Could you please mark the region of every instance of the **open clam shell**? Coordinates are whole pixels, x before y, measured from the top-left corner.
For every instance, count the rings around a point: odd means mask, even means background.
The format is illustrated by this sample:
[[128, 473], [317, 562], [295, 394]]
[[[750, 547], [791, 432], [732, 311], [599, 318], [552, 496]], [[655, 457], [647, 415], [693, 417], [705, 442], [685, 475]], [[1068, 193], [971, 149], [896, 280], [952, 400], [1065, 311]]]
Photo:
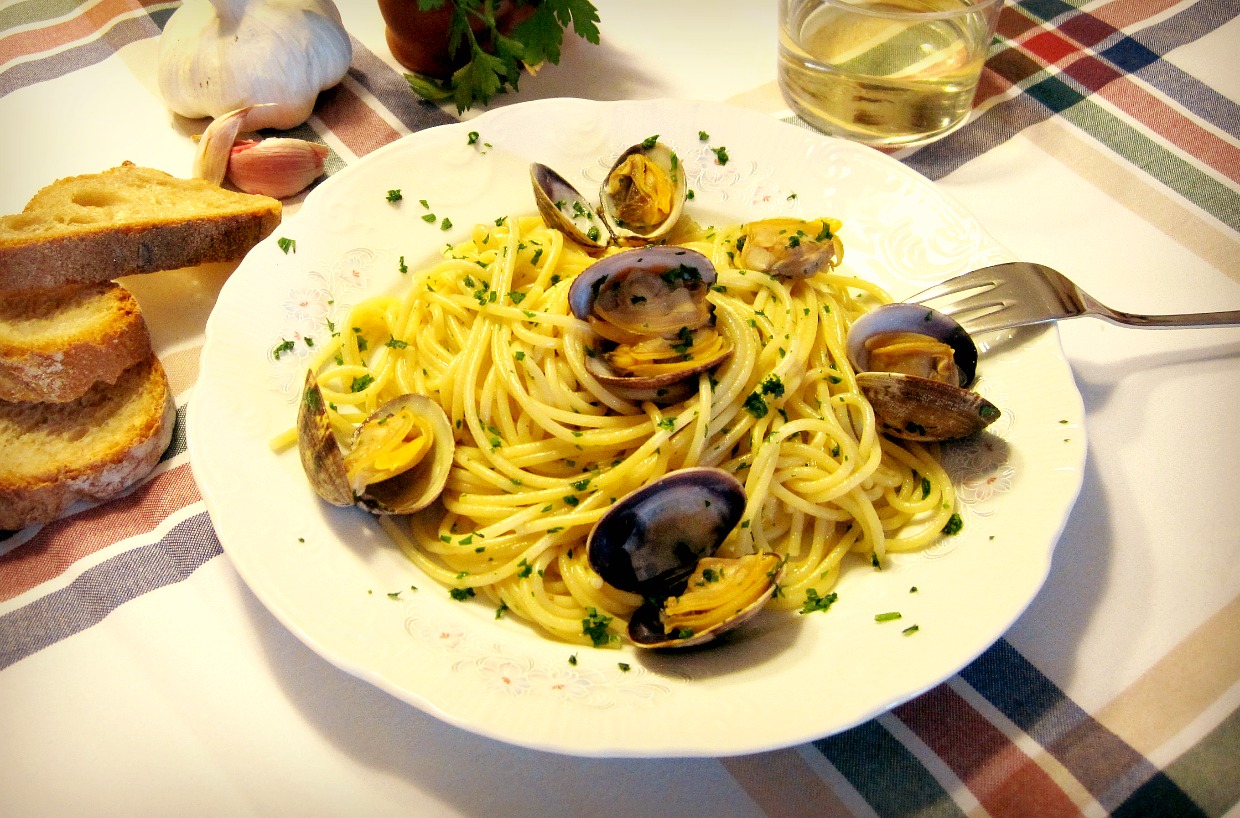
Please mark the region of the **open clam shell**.
[[775, 554], [752, 555], [738, 559], [719, 559], [712, 556], [742, 518], [746, 501], [744, 488], [733, 475], [715, 468], [689, 468], [673, 472], [622, 498], [597, 522], [586, 543], [592, 568], [613, 587], [643, 595], [647, 599], [631, 617], [628, 634], [635, 646], [650, 648], [684, 648], [708, 642], [754, 615], [773, 596], [783, 563]]
[[[298, 414], [298, 442], [302, 466], [313, 488], [321, 498], [336, 506], [354, 505], [376, 514], [408, 514], [422, 509], [438, 498], [446, 483], [454, 455], [455, 443], [451, 423], [441, 407], [426, 396], [413, 394], [400, 396], [383, 405], [363, 421], [354, 432], [347, 452], [342, 451], [330, 423], [324, 398], [311, 370], [307, 375]], [[403, 464], [394, 451], [412, 442], [423, 452]], [[359, 467], [351, 455], [364, 449], [367, 462]], [[388, 464], [385, 459], [398, 461], [395, 465]]]
[[731, 344], [714, 330], [713, 307], [706, 298], [717, 274], [711, 261], [701, 253], [681, 247], [658, 246], [629, 250], [604, 257], [579, 274], [570, 287], [569, 304], [574, 315], [589, 324], [602, 343], [585, 362], [588, 370], [603, 384], [625, 396], [640, 396], [633, 399], [674, 400], [685, 394], [677, 385], [722, 363], [732, 352]]
[[1000, 416], [1000, 410], [983, 397], [967, 388], [976, 376], [978, 349], [969, 335], [954, 319], [922, 305], [899, 303], [884, 305], [859, 318], [850, 328], [847, 340], [848, 356], [857, 373], [857, 384], [870, 403], [885, 434], [926, 443], [966, 437], [979, 432]]
[[632, 146], [620, 154], [604, 179], [600, 195], [600, 211], [618, 244], [629, 246], [655, 243], [667, 235], [680, 220], [687, 195], [687, 180], [677, 154], [667, 145], [652, 138]]
[[531, 181], [536, 204], [540, 214], [546, 224], [563, 232], [572, 240], [594, 255], [600, 254], [614, 240], [610, 229], [588, 201], [568, 181], [548, 166], [534, 162], [530, 167]]

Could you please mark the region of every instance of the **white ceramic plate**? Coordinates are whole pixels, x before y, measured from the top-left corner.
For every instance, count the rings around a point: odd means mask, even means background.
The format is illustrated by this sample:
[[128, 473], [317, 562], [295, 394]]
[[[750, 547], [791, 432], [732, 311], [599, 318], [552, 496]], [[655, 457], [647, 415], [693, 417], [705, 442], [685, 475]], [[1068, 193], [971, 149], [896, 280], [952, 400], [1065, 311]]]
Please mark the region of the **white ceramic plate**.
[[[920, 176], [873, 150], [834, 140], [753, 113], [712, 103], [549, 100], [498, 109], [470, 122], [420, 132], [377, 151], [325, 181], [273, 236], [252, 251], [223, 289], [212, 318], [188, 417], [192, 466], [224, 549], [248, 585], [281, 622], [327, 660], [451, 724], [514, 744], [586, 756], [724, 756], [794, 745], [838, 732], [893, 707], [952, 675], [1002, 635], [1043, 585], [1057, 537], [1080, 486], [1085, 448], [1082, 405], [1053, 329], [1023, 336], [985, 354], [980, 389], [1005, 411], [991, 438], [955, 446], [945, 454], [963, 500], [964, 532], [924, 552], [895, 557], [883, 572], [855, 563], [839, 581], [839, 600], [826, 614], [760, 619], [742, 638], [712, 650], [676, 655], [585, 649], [548, 640], [480, 602], [456, 602], [403, 558], [367, 513], [331, 508], [312, 494], [294, 452], [271, 454], [268, 439], [292, 425], [311, 338], [325, 338], [327, 320], [339, 321], [360, 298], [401, 288], [400, 259], [412, 266], [431, 261], [446, 242], [463, 239], [473, 224], [534, 211], [528, 163], [546, 162], [589, 193], [619, 150], [654, 134], [678, 151], [695, 193], [689, 211], [703, 224], [725, 224], [771, 215], [834, 216], [843, 220], [847, 268], [879, 281], [899, 298], [956, 273], [1011, 258], [965, 210]], [[876, 613], [901, 611], [897, 622], [875, 622]], [[386, 200], [391, 189], [402, 190], [401, 203]], [[272, 354], [287, 340], [292, 351]]]

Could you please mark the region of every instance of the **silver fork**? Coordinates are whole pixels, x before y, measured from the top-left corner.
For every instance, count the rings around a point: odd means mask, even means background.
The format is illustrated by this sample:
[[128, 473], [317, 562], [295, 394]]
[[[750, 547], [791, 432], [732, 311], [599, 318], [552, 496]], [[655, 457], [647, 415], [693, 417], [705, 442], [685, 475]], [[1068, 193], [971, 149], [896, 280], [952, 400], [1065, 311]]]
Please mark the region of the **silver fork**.
[[1026, 262], [1009, 262], [991, 266], [957, 276], [908, 298], [908, 302], [923, 304], [950, 296], [960, 296], [948, 302], [928, 305], [955, 318], [969, 333], [980, 333], [1086, 315], [1100, 318], [1122, 325], [1147, 328], [1207, 327], [1240, 325], [1240, 310], [1172, 315], [1141, 315], [1114, 310], [1100, 303], [1060, 273], [1043, 265]]

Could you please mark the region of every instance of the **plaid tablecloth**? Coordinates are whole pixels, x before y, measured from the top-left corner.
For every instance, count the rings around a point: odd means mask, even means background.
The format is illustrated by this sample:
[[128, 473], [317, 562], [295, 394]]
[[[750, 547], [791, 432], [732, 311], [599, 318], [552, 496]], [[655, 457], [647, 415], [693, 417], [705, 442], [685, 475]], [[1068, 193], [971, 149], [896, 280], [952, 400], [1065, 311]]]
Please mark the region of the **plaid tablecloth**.
[[[955, 677], [866, 724], [802, 747], [723, 759], [581, 759], [509, 747], [450, 728], [331, 666], [286, 632], [248, 591], [224, 556], [191, 474], [183, 431], [207, 315], [229, 268], [213, 267], [124, 281], [140, 301], [178, 398], [178, 434], [155, 474], [126, 496], [0, 540], [0, 815], [544, 815], [1219, 816], [1240, 814], [1240, 458], [1240, 330], [1137, 331], [1085, 320], [1062, 326], [1063, 345], [1084, 397], [1090, 443], [1083, 491], [1063, 533], [1046, 587], [1009, 633]], [[1061, 269], [1106, 303], [1138, 312], [1240, 309], [1240, 7], [1232, 0], [1021, 0], [1005, 8], [971, 124], [940, 142], [897, 156], [962, 201], [1016, 255]], [[16, 212], [44, 183], [131, 160], [187, 176], [197, 124], [173, 119], [164, 108], [153, 76], [158, 36], [177, 2], [6, 0], [0, 6], [0, 212]], [[495, 105], [542, 97], [714, 99], [766, 111], [797, 125], [774, 86], [775, 3], [600, 0], [603, 44], [567, 43], [563, 63], [528, 79]], [[322, 95], [313, 118], [292, 134], [328, 145], [331, 172], [412, 131], [454, 121], [454, 114], [416, 101], [386, 49], [377, 7], [369, 0], [339, 3], [355, 49], [346, 81]]]

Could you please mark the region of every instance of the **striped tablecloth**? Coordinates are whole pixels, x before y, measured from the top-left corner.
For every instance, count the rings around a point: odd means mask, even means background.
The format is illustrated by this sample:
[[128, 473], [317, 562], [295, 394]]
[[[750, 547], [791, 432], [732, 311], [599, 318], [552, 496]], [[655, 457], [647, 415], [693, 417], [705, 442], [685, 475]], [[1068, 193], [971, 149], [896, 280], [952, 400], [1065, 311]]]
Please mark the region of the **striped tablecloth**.
[[[190, 471], [183, 432], [207, 315], [229, 268], [208, 268], [124, 280], [140, 301], [178, 398], [178, 434], [154, 475], [126, 496], [0, 540], [0, 815], [871, 815], [894, 816], [1240, 815], [1240, 435], [1240, 329], [1147, 333], [1084, 320], [1062, 326], [1063, 344], [1086, 403], [1089, 457], [1082, 494], [1065, 528], [1046, 587], [1009, 633], [955, 677], [864, 725], [807, 745], [758, 755], [715, 759], [583, 759], [509, 747], [449, 727], [327, 664], [282, 628], [248, 591], [222, 553]], [[1148, 313], [1240, 308], [1240, 10], [1233, 0], [1021, 0], [1006, 7], [970, 125], [934, 145], [897, 156], [962, 201], [1016, 255], [1055, 266], [1112, 306]], [[130, 0], [4, 0], [0, 5], [0, 212], [16, 212], [39, 187], [61, 176], [101, 170], [127, 159], [186, 176], [198, 124], [173, 119], [164, 108], [153, 76], [158, 35], [177, 3]], [[563, 63], [530, 78], [496, 105], [543, 97], [720, 99], [794, 121], [774, 87], [775, 3], [600, 1], [603, 44], [567, 43]], [[454, 114], [416, 101], [387, 52], [372, 0], [339, 3], [355, 49], [345, 82], [322, 95], [313, 118], [293, 134], [328, 144], [331, 172], [408, 133], [456, 120]]]

